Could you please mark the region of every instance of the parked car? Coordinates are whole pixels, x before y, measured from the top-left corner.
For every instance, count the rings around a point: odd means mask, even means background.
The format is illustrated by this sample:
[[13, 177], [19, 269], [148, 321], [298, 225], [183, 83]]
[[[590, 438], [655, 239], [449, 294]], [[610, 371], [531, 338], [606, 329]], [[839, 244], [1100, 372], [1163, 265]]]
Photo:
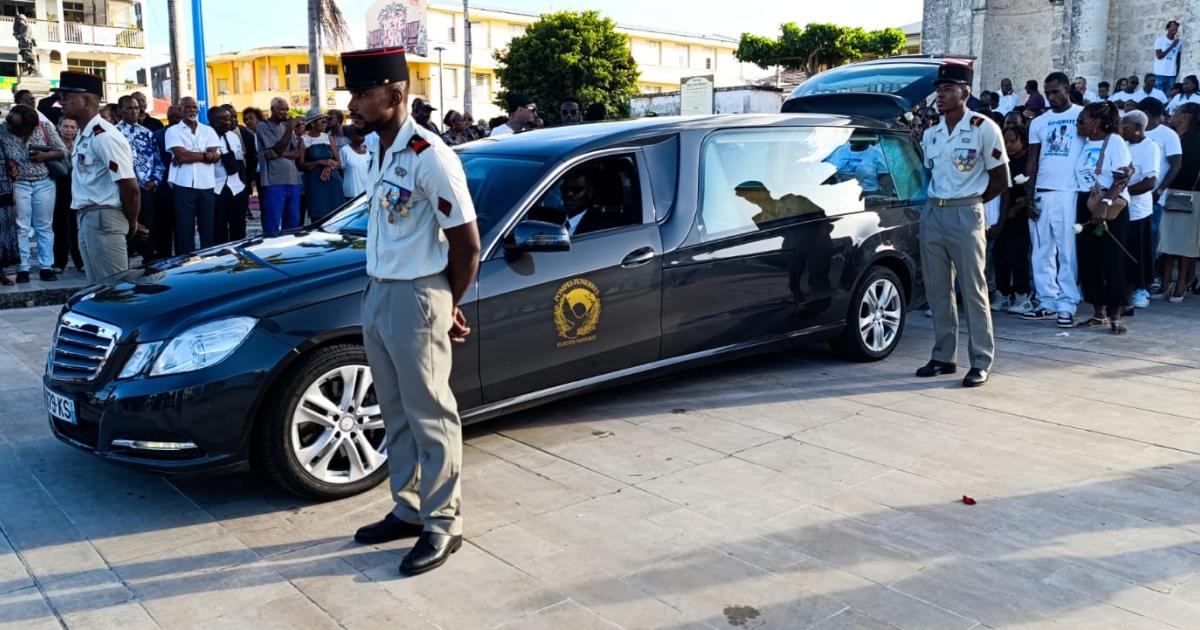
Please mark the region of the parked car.
[[[781, 106], [784, 113], [831, 112], [890, 120], [918, 106], [933, 106], [936, 92], [933, 82], [936, 78], [938, 67], [948, 60], [972, 64], [973, 57], [914, 55], [907, 55], [864, 61], [845, 65], [818, 73], [795, 88]], [[967, 105], [974, 110], [980, 103], [973, 95]], [[861, 98], [864, 94], [888, 95], [892, 98]]]
[[[917, 208], [925, 200], [926, 181], [912, 136], [901, 126], [838, 116], [747, 115], [648, 119], [556, 129], [469, 144], [459, 151], [477, 210], [483, 247], [480, 271], [462, 306], [474, 331], [455, 351], [452, 383], [465, 422], [474, 422], [558, 398], [736, 355], [776, 350], [801, 340], [828, 339], [852, 360], [879, 360], [891, 353], [903, 334], [908, 304], [919, 295]], [[319, 224], [278, 236], [253, 239], [124, 272], [76, 296], [62, 309], [43, 381], [53, 432], [63, 441], [114, 462], [158, 473], [208, 473], [246, 469], [254, 461], [284, 487], [313, 498], [341, 497], [372, 487], [386, 476], [383, 423], [362, 344], [359, 297], [365, 286], [366, 204], [359, 198]], [[580, 207], [582, 197], [588, 216], [567, 219], [563, 206]]]

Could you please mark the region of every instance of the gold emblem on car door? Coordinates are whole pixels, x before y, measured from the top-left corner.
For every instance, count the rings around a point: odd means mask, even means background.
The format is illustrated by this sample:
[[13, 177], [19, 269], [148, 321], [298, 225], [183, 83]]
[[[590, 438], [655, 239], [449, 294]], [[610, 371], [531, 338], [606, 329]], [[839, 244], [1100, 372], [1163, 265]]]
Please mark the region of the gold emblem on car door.
[[601, 312], [600, 292], [595, 284], [582, 278], [566, 281], [555, 294], [554, 322], [560, 339], [556, 346], [562, 348], [595, 340]]

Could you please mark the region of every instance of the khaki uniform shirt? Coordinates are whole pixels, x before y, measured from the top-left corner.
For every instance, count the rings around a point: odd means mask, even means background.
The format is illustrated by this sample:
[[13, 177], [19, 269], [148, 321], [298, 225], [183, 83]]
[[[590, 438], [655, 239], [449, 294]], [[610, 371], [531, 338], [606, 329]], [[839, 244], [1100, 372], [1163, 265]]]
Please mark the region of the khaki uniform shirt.
[[447, 268], [449, 247], [443, 231], [473, 222], [476, 216], [460, 158], [435, 133], [416, 125], [410, 115], [402, 126], [393, 143], [380, 160], [376, 151], [366, 180], [369, 199], [368, 239], [366, 252], [368, 273], [372, 278], [388, 280], [411, 280], [441, 273]]
[[985, 192], [989, 181], [988, 170], [1008, 162], [1001, 130], [991, 119], [979, 113], [967, 112], [951, 134], [944, 115], [938, 124], [925, 132], [922, 141], [926, 169], [931, 171], [929, 197], [945, 199], [955, 199], [980, 196]]
[[115, 126], [97, 115], [89, 122], [81, 127], [72, 157], [73, 167], [71, 171], [72, 193], [72, 208], [76, 210], [94, 208], [123, 208], [116, 182], [125, 179], [136, 179], [131, 148], [125, 137]]

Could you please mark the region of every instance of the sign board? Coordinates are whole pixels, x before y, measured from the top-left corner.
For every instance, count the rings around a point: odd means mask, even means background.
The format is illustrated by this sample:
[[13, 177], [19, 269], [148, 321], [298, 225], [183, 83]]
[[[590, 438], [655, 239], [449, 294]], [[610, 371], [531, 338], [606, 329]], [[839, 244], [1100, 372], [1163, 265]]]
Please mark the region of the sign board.
[[367, 49], [382, 48], [404, 47], [407, 53], [427, 57], [427, 28], [428, 0], [377, 0], [368, 9], [366, 17]]
[[713, 75], [706, 76], [689, 77], [681, 79], [680, 96], [680, 115], [710, 115], [714, 113], [715, 99]]

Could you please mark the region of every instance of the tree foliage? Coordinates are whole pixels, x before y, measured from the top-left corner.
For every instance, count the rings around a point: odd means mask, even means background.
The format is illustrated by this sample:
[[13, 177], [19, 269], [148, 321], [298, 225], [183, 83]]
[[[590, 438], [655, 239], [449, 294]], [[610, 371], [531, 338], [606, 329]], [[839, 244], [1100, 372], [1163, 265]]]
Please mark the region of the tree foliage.
[[637, 66], [632, 56], [628, 36], [617, 32], [615, 23], [594, 11], [575, 12], [564, 11], [543, 15], [526, 30], [525, 34], [512, 40], [507, 49], [494, 53], [498, 62], [497, 77], [504, 89], [497, 94], [496, 103], [503, 108], [508, 91], [524, 94], [536, 100], [548, 124], [558, 122], [558, 103], [569, 95], [579, 98], [585, 107], [593, 103], [603, 103], [609, 112], [616, 112], [622, 117], [628, 115], [630, 98], [636, 94]]
[[794, 22], [781, 24], [781, 35], [775, 39], [747, 33], [743, 33], [735, 56], [742, 61], [756, 64], [760, 67], [779, 66], [794, 70], [804, 70], [811, 75], [823, 69], [858, 60], [868, 55], [881, 57], [895, 55], [902, 50], [906, 40], [905, 32], [896, 28], [869, 31], [856, 27], [848, 27], [826, 23], [809, 23], [802, 29]]

